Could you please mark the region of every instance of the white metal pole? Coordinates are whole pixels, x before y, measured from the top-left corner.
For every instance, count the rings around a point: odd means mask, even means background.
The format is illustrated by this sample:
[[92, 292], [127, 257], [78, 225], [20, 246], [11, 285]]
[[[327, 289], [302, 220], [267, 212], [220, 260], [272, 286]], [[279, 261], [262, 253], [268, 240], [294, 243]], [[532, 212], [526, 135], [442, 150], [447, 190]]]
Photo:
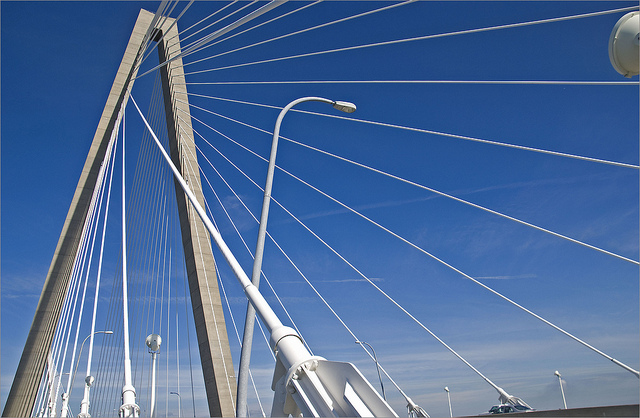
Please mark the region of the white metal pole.
[[181, 418], [182, 413], [181, 402], [181, 397], [179, 393], [177, 392], [173, 392], [173, 391], [169, 393], [172, 394], [174, 394], [178, 396], [179, 404], [178, 418]]
[[[109, 334], [113, 334], [113, 331], [109, 330], [104, 331], [96, 331], [88, 335], [83, 341], [81, 345], [76, 363], [72, 377], [71, 382], [71, 386], [68, 392], [67, 401], [68, 402], [71, 391], [72, 391], [75, 380], [76, 375], [84, 345], [89, 338], [96, 334], [100, 333]], [[79, 415], [82, 414], [82, 409], [85, 402], [86, 396], [86, 392], [81, 405], [81, 411]], [[85, 385], [85, 393], [88, 389]], [[88, 409], [88, 399], [86, 403]], [[83, 411], [86, 412], [88, 415], [88, 411]]]
[[[294, 106], [302, 102], [315, 101], [332, 104], [338, 109], [350, 113], [355, 111], [355, 105], [345, 102], [339, 102], [319, 97], [302, 97], [291, 102], [281, 110], [277, 118], [274, 130], [269, 161], [258, 234], [251, 281], [254, 286], [259, 287], [266, 232], [276, 158], [280, 127], [285, 114]], [[236, 416], [241, 417], [248, 416], [247, 405], [248, 379], [254, 326], [255, 322], [255, 308], [248, 302], [239, 367], [236, 407]]]
[[450, 417], [452, 418], [452, 410], [450, 396], [449, 388], [447, 387], [445, 387], [444, 390], [446, 391], [448, 400], [448, 404], [450, 413]]
[[[301, 364], [314, 358], [305, 347], [301, 338], [294, 329], [284, 326], [276, 314], [255, 285], [253, 285], [222, 237], [211, 221], [169, 156], [145, 118], [134, 99], [130, 96], [133, 103], [164, 158], [174, 174], [175, 179], [179, 183], [195, 210], [202, 220], [225, 259], [236, 276], [244, 291], [246, 296], [251, 302], [271, 336], [270, 346], [277, 353], [277, 357], [287, 371], [295, 364]], [[344, 105], [342, 102], [335, 102], [334, 107]]]
[[566, 399], [565, 396], [562, 383], [561, 374], [558, 372], [560, 371], [556, 371], [555, 370], [554, 375], [558, 377], [558, 379], [561, 391], [563, 401], [564, 409], [567, 409]]
[[119, 411], [120, 417], [137, 417], [139, 413], [139, 408], [136, 402], [136, 394], [134, 386], [132, 384], [129, 339], [128, 308], [128, 300], [127, 267], [126, 224], [126, 217], [125, 158], [125, 132], [124, 115], [123, 113], [122, 158], [122, 280], [123, 314], [124, 363], [124, 378], [125, 382], [122, 391], [122, 405]]
[[156, 351], [151, 353], [152, 361], [152, 378], [151, 389], [150, 416], [152, 418], [154, 417], [155, 408], [156, 400], [155, 401], [156, 393], [156, 361], [157, 355]]

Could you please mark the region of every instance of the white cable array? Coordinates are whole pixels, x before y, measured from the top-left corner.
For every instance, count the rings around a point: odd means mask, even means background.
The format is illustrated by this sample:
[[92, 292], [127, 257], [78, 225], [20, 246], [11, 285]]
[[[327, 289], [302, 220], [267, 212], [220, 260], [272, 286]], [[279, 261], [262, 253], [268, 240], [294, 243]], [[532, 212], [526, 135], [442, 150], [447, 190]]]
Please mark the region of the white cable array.
[[[253, 47], [294, 36], [317, 29], [323, 28], [334, 24], [341, 23], [357, 18], [384, 11], [411, 3], [418, 0], [409, 0], [403, 2], [368, 11], [344, 18], [307, 28], [287, 34], [241, 47], [194, 61], [189, 63], [185, 63], [184, 67], [193, 64], [226, 55]], [[283, 15], [262, 24], [270, 23], [275, 20], [314, 5], [318, 4], [321, 0], [306, 5], [289, 13]], [[238, 35], [247, 31], [244, 31], [237, 34]], [[261, 26], [262, 25], [258, 25], [253, 28]], [[225, 40], [231, 38], [231, 37], [223, 39]]]
[[[229, 396], [232, 402], [233, 408], [235, 411], [235, 394], [233, 390], [234, 388], [229, 379], [229, 375], [225, 373], [225, 375]], [[207, 294], [210, 306], [213, 306], [213, 301], [208, 284], [209, 278], [208, 279], [206, 268], [203, 272], [206, 284]], [[213, 321], [216, 325], [215, 330], [217, 335], [218, 347], [219, 352], [222, 352], [222, 344], [220, 336], [220, 331], [217, 325], [219, 321]], [[191, 204], [188, 205], [189, 215], [190, 219], [197, 218], [197, 214]], [[188, 161], [189, 166], [184, 168], [189, 169], [194, 176], [200, 174], [191, 165], [188, 159], [183, 159], [183, 163]], [[223, 371], [227, 369], [225, 358], [222, 355], [221, 359], [223, 367]], [[198, 245], [200, 246], [199, 228], [195, 228]], [[208, 252], [213, 253], [210, 240], [207, 240]], [[202, 248], [199, 246], [199, 253], [202, 258]]]
[[[206, 49], [243, 34], [267, 24], [269, 24], [282, 18], [286, 17], [295, 13], [303, 10], [319, 3], [324, 0], [317, 0], [312, 3], [305, 4], [299, 8], [276, 17], [247, 29], [244, 30], [212, 43], [200, 48], [200, 49], [194, 51], [194, 53]], [[183, 67], [201, 62], [211, 58], [219, 56], [220, 55], [214, 55], [216, 56], [199, 59], [198, 60], [183, 64]], [[241, 49], [245, 49], [249, 46], [241, 48]], [[231, 52], [227, 52], [222, 54], [227, 54]]]
[[[97, 212], [95, 222], [95, 230], [93, 234], [87, 267], [82, 298], [76, 330], [72, 354], [69, 366], [69, 377], [67, 383], [61, 416], [66, 417], [69, 399], [72, 388], [73, 380], [75, 377], [74, 364], [76, 364], [75, 358], [84, 306], [87, 286], [94, 251], [93, 250], [99, 224], [105, 189], [108, 190], [108, 196], [110, 196], [111, 188], [111, 179], [110, 177], [108, 186], [106, 186], [106, 174], [111, 163], [111, 175], [113, 172], [113, 162], [115, 158], [111, 158], [115, 147], [115, 141], [117, 134], [111, 137], [108, 145], [106, 154], [98, 177], [97, 184], [100, 184], [100, 194], [98, 201]], [[106, 225], [109, 205], [107, 200], [103, 225]], [[98, 294], [99, 282], [97, 282], [95, 293]], [[104, 241], [104, 228], [103, 230], [103, 243]], [[102, 261], [100, 257], [100, 266]], [[92, 328], [92, 332], [96, 329]]]
[[[248, 253], [253, 258], [255, 255], [250, 249], [231, 217], [218, 195], [215, 191], [208, 178], [200, 166], [200, 172], [209, 186], [210, 189], [222, 208]], [[257, 224], [259, 221], [253, 213], [249, 209], [244, 202], [202, 151], [195, 143], [196, 148], [207, 162], [238, 200]], [[261, 271], [261, 275], [265, 280], [285, 314], [300, 336], [304, 335], [300, 331], [281, 299], [273, 287], [270, 281], [267, 277], [264, 272]], [[192, 131], [215, 149], [203, 136], [194, 129]], [[307, 342], [303, 340], [303, 342], [309, 351], [313, 353], [312, 349], [308, 346]], [[268, 339], [265, 336], [265, 341], [269, 347]], [[263, 189], [254, 182], [255, 186], [262, 190]], [[181, 120], [184, 121], [180, 116], [177, 117]], [[212, 215], [210, 219], [214, 219]], [[220, 132], [216, 131], [218, 133], [222, 135]]]
[[[356, 118], [303, 110], [293, 108], [291, 111], [312, 115], [320, 116], [390, 128], [399, 129], [415, 132], [436, 135], [450, 138], [464, 140], [509, 148], [574, 159], [626, 168], [640, 169], [640, 166], [626, 163], [607, 160], [561, 152], [491, 140], [431, 130], [394, 124], [360, 119]], [[188, 93], [189, 96], [211, 99], [255, 106], [274, 109], [281, 109], [280, 107], [252, 102], [223, 98], [192, 93]], [[267, 133], [269, 132], [250, 125], [244, 125], [262, 132]], [[195, 108], [209, 112], [209, 111], [191, 104]], [[240, 124], [243, 123], [232, 119], [228, 119]], [[227, 118], [223, 116], [215, 113], [211, 113], [217, 116]], [[627, 84], [638, 84], [634, 83], [623, 82]]]
[[544, 19], [518, 23], [493, 26], [489, 27], [456, 31], [415, 37], [348, 47], [337, 48], [328, 50], [299, 54], [250, 62], [238, 64], [223, 66], [205, 70], [196, 71], [185, 73], [186, 76], [204, 73], [244, 67], [293, 59], [322, 55], [339, 52], [344, 52], [375, 47], [392, 45], [409, 42], [440, 38], [444, 37], [460, 35], [515, 28], [540, 24], [552, 23], [582, 18], [594, 17], [608, 14], [625, 12], [639, 9], [638, 6], [629, 7], [590, 13], [554, 18]]
[[[468, 279], [514, 306], [553, 328], [577, 342], [606, 358], [621, 367], [640, 378], [640, 373], [636, 370], [621, 362], [582, 340], [558, 326], [540, 316], [509, 298], [480, 282], [471, 276], [398, 234], [394, 232], [354, 209], [301, 179], [284, 169], [276, 165], [278, 169], [310, 188], [375, 226], [395, 237], [433, 259], [448, 268]], [[407, 311], [380, 289], [380, 288], [323, 241], [323, 243], [359, 274], [393, 303], [402, 310], [422, 327], [429, 332], [426, 326], [421, 323]], [[227, 137], [227, 139], [266, 162], [266, 159], [243, 145]], [[275, 202], [288, 213], [289, 212], [272, 197]], [[320, 239], [316, 234], [312, 234], [317, 238]], [[196, 118], [192, 116], [193, 119], [199, 122]], [[296, 217], [295, 219], [304, 226]], [[312, 231], [305, 226], [310, 233]], [[250, 125], [242, 123], [249, 127]], [[286, 137], [281, 138], [288, 140]]]
[[[319, 149], [317, 148], [305, 145], [282, 136], [284, 140], [298, 144], [307, 148], [358, 166], [369, 170], [420, 188], [487, 212], [532, 228], [597, 251], [633, 264], [640, 265], [640, 262], [585, 242], [550, 230], [491, 209], [437, 190], [383, 171]], [[271, 135], [271, 133], [265, 130], [192, 104], [189, 105], [194, 108], [231, 121], [267, 134]], [[333, 116], [315, 112], [301, 111], [304, 113], [322, 116], [329, 116], [347, 120], [362, 121], [362, 120], [346, 118], [339, 116]], [[535, 149], [526, 147], [512, 146], [519, 148], [529, 148], [526, 150], [537, 150]], [[439, 133], [442, 135], [449, 136], [455, 135]], [[433, 133], [425, 130], [419, 130], [422, 132]], [[470, 137], [462, 137], [460, 138], [470, 139]], [[386, 126], [398, 127], [399, 126], [387, 125]], [[544, 153], [556, 153], [548, 151]], [[484, 139], [479, 141], [487, 142]], [[569, 156], [568, 153], [563, 156]], [[598, 160], [599, 163], [604, 160]]]
[[[238, 2], [240, 0], [235, 0], [228, 3], [221, 8], [210, 14], [206, 17], [200, 20], [194, 24], [183, 30], [178, 32], [177, 34], [167, 39], [167, 42], [174, 39], [179, 36], [181, 36], [185, 33], [191, 30], [207, 20], [213, 17], [227, 8]], [[190, 35], [181, 38], [183, 42], [187, 39], [195, 35], [203, 30], [207, 28], [212, 25], [209, 25], [204, 28], [200, 29], [194, 33]], [[176, 42], [168, 46], [170, 47], [174, 46], [178, 43]]]
[[[193, 41], [189, 43], [185, 44], [185, 41], [189, 38], [221, 22], [226, 19], [231, 17], [256, 3], [258, 1], [254, 0], [253, 1], [243, 2], [244, 5], [238, 9], [235, 10], [202, 28], [196, 32], [185, 38], [181, 39], [180, 43], [182, 44], [181, 49], [186, 51], [186, 50], [191, 48], [193, 53], [203, 47], [198, 48], [197, 50], [192, 48], [202, 43], [202, 41], [210, 34], [206, 34], [200, 38]], [[177, 45], [177, 41], [174, 45]]]
[[179, 58], [186, 56], [194, 52], [199, 48], [205, 45], [215, 39], [263, 14], [284, 3], [284, 1], [276, 0], [271, 0], [269, 3], [250, 13], [244, 17], [210, 34], [195, 42], [190, 46], [183, 49], [181, 53], [162, 63], [156, 66], [142, 74], [135, 78], [139, 78], [156, 70]]
[[[317, 296], [353, 338], [356, 342], [360, 340], [335, 310], [322, 295], [273, 237], [267, 231], [267, 235], [279, 250]], [[201, 154], [250, 215], [257, 223], [258, 220], [235, 191], [228, 183], [206, 156], [198, 146], [197, 148]], [[255, 186], [262, 190], [260, 186], [214, 146], [203, 136], [194, 129], [195, 133]], [[203, 174], [213, 193], [226, 214], [244, 245], [247, 250], [251, 254], [250, 250], [214, 189], [209, 182], [207, 177]], [[409, 404], [417, 407], [384, 368], [380, 364], [380, 368], [404, 398], [408, 400]], [[265, 279], [287, 315], [300, 335], [301, 335], [295, 323], [282, 303], [275, 290], [263, 272], [262, 275]], [[218, 134], [232, 141], [234, 141], [222, 133], [191, 116], [192, 118], [203, 124]], [[373, 355], [364, 346], [360, 345], [369, 356], [373, 359]], [[258, 323], [266, 342], [267, 338], [259, 321]], [[296, 217], [285, 209], [289, 215], [300, 222]], [[308, 348], [310, 352], [312, 352], [306, 341], [303, 341]], [[282, 207], [282, 205], [274, 199], [277, 204]], [[316, 236], [320, 241], [325, 242]], [[236, 334], [239, 336], [236, 328]]]
[[[45, 414], [51, 413], [55, 417], [58, 394], [62, 383], [63, 370], [66, 363], [67, 350], [76, 311], [77, 300], [80, 288], [80, 282], [86, 268], [87, 273], [80, 312], [78, 314], [78, 328], [80, 324], [82, 310], [84, 306], [84, 298], [91, 260], [93, 244], [95, 237], [94, 226], [98, 221], [100, 210], [95, 208], [104, 188], [104, 163], [98, 174], [97, 186], [93, 191], [87, 215], [80, 234], [77, 252], [71, 268], [70, 281], [64, 300], [61, 318], [56, 328], [56, 336], [53, 341], [51, 350], [55, 353], [53, 357], [53, 381], [49, 379], [48, 383], [50, 387], [49, 394], [49, 410]], [[55, 394], [53, 392], [53, 386], [56, 375], [60, 376], [57, 382]], [[64, 398], [62, 414], [66, 413], [67, 396]], [[71, 380], [71, 372], [69, 372], [69, 379], [67, 387], [69, 387]], [[86, 263], [87, 254], [90, 254], [88, 263]], [[58, 362], [62, 352], [62, 362]], [[74, 364], [72, 357], [70, 368]], [[64, 338], [64, 349], [61, 345]], [[68, 397], [69, 389], [65, 393]]]
[[[185, 6], [181, 12], [166, 30], [163, 31], [162, 35], [158, 41], [156, 41], [154, 46], [147, 52], [145, 56], [141, 59], [141, 63], [145, 61], [157, 48], [160, 43], [164, 41], [166, 36], [170, 31], [177, 23], [180, 19], [193, 3], [196, 0], [190, 0], [190, 2]], [[174, 39], [173, 38], [167, 38], [167, 43], [169, 39]], [[176, 4], [177, 6], [177, 1]]]

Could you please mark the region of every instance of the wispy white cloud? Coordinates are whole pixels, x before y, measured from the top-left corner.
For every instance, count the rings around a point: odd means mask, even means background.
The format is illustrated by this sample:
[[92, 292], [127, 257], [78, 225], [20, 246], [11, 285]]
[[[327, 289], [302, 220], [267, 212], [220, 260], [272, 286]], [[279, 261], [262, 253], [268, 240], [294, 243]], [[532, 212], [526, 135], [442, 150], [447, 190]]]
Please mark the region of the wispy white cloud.
[[528, 279], [537, 278], [537, 274], [522, 274], [518, 275], [513, 275], [491, 276], [481, 276], [475, 277], [476, 279], [483, 280], [509, 280], [524, 279]]

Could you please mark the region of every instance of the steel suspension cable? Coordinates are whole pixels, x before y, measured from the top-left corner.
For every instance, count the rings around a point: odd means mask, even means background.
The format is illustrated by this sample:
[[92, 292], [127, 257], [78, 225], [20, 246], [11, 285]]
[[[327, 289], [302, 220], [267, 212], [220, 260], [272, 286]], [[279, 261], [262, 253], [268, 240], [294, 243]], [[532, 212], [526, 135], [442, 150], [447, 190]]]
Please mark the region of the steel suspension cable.
[[589, 13], [580, 14], [562, 17], [537, 20], [518, 23], [499, 25], [481, 28], [462, 30], [395, 40], [353, 46], [287, 56], [225, 66], [204, 70], [185, 73], [185, 75], [193, 75], [203, 73], [230, 69], [294, 59], [303, 58], [322, 55], [339, 52], [345, 52], [375, 47], [392, 45], [409, 42], [440, 38], [452, 36], [469, 34], [522, 27], [540, 24], [552, 23], [571, 20], [582, 18], [594, 17], [608, 14], [619, 13], [628, 11], [637, 10], [638, 6], [628, 7]]
[[[167, 29], [163, 31], [161, 38], [157, 42], [156, 40], [155, 45], [151, 49], [151, 50], [147, 52], [141, 60], [140, 63], [144, 62], [152, 53], [152, 52], [156, 50], [158, 46], [165, 38], [172, 28], [176, 25], [179, 20], [189, 8], [195, 0], [190, 0], [190, 2], [185, 6], [181, 12], [175, 19]], [[169, 39], [167, 37], [167, 42]], [[177, 1], [176, 4], [177, 6]], [[169, 14], [170, 16], [170, 11]]]
[[[179, 43], [183, 43], [190, 38], [218, 23], [232, 16], [250, 5], [251, 4], [247, 4], [241, 8], [231, 12], [215, 21], [202, 28], [191, 34], [174, 43], [169, 45], [169, 49], [175, 46]], [[238, 2], [238, 0], [231, 2], [226, 5], [190, 27], [182, 32], [185, 32], [201, 23], [210, 18], [230, 7], [234, 4]], [[201, 37], [195, 41], [193, 41], [184, 47], [191, 46], [195, 44], [200, 41], [204, 37]], [[182, 33], [177, 34], [179, 35], [175, 35], [170, 39], [174, 39]]]
[[[229, 36], [216, 42], [212, 43], [192, 52], [198, 52], [211, 47], [245, 33], [288, 16], [303, 10], [319, 3], [324, 0], [316, 0], [315, 2], [304, 4], [299, 8], [281, 15], [242, 31]], [[264, 43], [271, 41], [261, 41], [263, 42], [256, 43], [243, 47], [212, 56], [200, 59], [183, 64], [183, 67], [194, 64], [223, 55], [252, 47]]]
[[[88, 268], [86, 262], [87, 254], [93, 252], [89, 248], [95, 240], [94, 224], [99, 212], [95, 210], [103, 185], [104, 166], [102, 165], [96, 183], [97, 187], [93, 190], [88, 210], [80, 234], [77, 250], [72, 264], [70, 286], [68, 286], [63, 305], [63, 315], [58, 323], [56, 333], [59, 337], [54, 345], [56, 353], [54, 363], [54, 379], [58, 370], [58, 364], [60, 365], [60, 372], [56, 387], [55, 394], [50, 389], [50, 407], [52, 415], [56, 414], [57, 399], [63, 378], [63, 370], [65, 366], [69, 342], [76, 312], [77, 301], [83, 275], [86, 267], [88, 276]], [[63, 415], [67, 402], [66, 396], [63, 396]], [[82, 310], [78, 314], [78, 328], [80, 323]], [[58, 363], [60, 354], [62, 352], [62, 361]], [[87, 279], [85, 277], [85, 292]], [[61, 347], [64, 339], [64, 348]], [[83, 291], [83, 303], [85, 293]]]
[[[248, 253], [252, 258], [255, 256], [247, 244], [223, 203], [216, 192], [202, 168], [200, 167], [200, 172], [204, 178], [213, 194], [229, 220]], [[207, 157], [197, 145], [195, 145], [196, 149], [203, 157], [238, 200], [251, 216], [256, 223], [260, 222], [248, 208], [244, 202]], [[287, 317], [300, 336], [303, 336], [278, 294], [273, 287], [270, 281], [262, 270], [260, 275], [264, 278], [279, 304]], [[203, 136], [194, 129], [193, 130], [194, 133], [201, 138], [211, 146], [213, 147]], [[311, 354], [313, 355], [312, 349], [308, 346], [307, 342], [303, 338], [303, 342]], [[264, 334], [266, 345], [269, 346], [268, 340]], [[179, 116], [178, 116], [180, 120], [185, 121]], [[215, 219], [214, 218], [211, 213], [211, 219]], [[270, 349], [272, 356], [274, 355]]]
[[[281, 171], [332, 201], [347, 210], [357, 215], [368, 222], [397, 238], [436, 261], [504, 300], [514, 306], [553, 328], [577, 342], [609, 360], [640, 378], [640, 373], [636, 370], [610, 356], [549, 321], [481, 282], [414, 243], [394, 232], [354, 209], [301, 179], [284, 169], [276, 165]], [[264, 161], [266, 161], [266, 159], [248, 148], [231, 139], [232, 142]], [[426, 327], [405, 310], [398, 305], [396, 305], [400, 308], [426, 330]], [[366, 280], [373, 286], [386, 296], [386, 294], [376, 285], [370, 280]], [[356, 269], [352, 267], [361, 275], [366, 279], [366, 277]], [[340, 256], [347, 264], [352, 265], [346, 260]], [[283, 206], [278, 203], [279, 206], [288, 212]], [[388, 299], [396, 304], [389, 296]], [[272, 197], [275, 203], [277, 203], [276, 199]], [[193, 117], [194, 120], [200, 121]]]
[[[354, 339], [357, 343], [359, 339], [346, 323], [310, 281], [269, 232], [267, 232], [267, 235], [307, 284], [334, 316]], [[256, 187], [263, 191], [261, 187], [225, 155], [221, 152], [200, 134], [195, 131], [201, 139], [202, 139], [224, 159], [246, 178]], [[200, 152], [210, 165], [225, 183], [245, 209], [254, 219], [257, 223], [258, 220], [234, 190], [221, 175], [212, 163], [208, 159], [204, 153], [198, 148]], [[400, 387], [380, 364], [380, 368], [413, 409], [419, 408], [402, 390]], [[228, 139], [231, 139], [217, 130], [205, 124], [205, 125], [216, 133]], [[373, 359], [375, 359], [364, 346], [360, 345], [369, 356]], [[275, 295], [275, 291], [262, 271], [262, 273]], [[249, 249], [245, 242], [245, 246], [250, 253]], [[274, 202], [281, 206], [275, 199]], [[216, 198], [220, 201], [216, 193]], [[235, 224], [231, 221], [234, 226], [235, 229]], [[296, 217], [289, 213], [294, 218]], [[289, 319], [293, 321], [290, 316]], [[236, 228], [237, 233], [239, 233]]]
[[[103, 223], [100, 247], [96, 277], [92, 315], [90, 333], [90, 339], [88, 351], [86, 371], [85, 376], [87, 377], [91, 375], [91, 369], [94, 345], [94, 338], [99, 296], [100, 287], [103, 268], [103, 263], [104, 249], [111, 197], [113, 174], [115, 170], [115, 165], [117, 145], [117, 132], [116, 135], [112, 135], [109, 151], [112, 155], [109, 162], [109, 179], [105, 204], [105, 213]], [[82, 404], [87, 403], [86, 408], [88, 412], [89, 393], [90, 389], [87, 384], [84, 390], [83, 401], [80, 407], [81, 413], [84, 409]], [[115, 126], [119, 126], [118, 122]]]
[[[520, 224], [574, 243], [633, 264], [640, 265], [640, 262], [588, 243], [550, 230], [503, 213], [474, 203], [421, 184], [400, 177], [349, 159], [294, 141], [285, 137], [281, 137], [287, 141], [292, 142], [310, 149], [369, 170], [422, 189], [473, 207], [515, 222]], [[267, 134], [272, 135], [268, 131], [240, 121], [191, 104], [193, 108], [206, 112]], [[315, 115], [330, 116], [321, 113], [309, 112], [303, 112]], [[352, 120], [359, 121], [361, 120], [345, 118], [347, 120]], [[331, 116], [343, 119], [341, 116]]]
[[[174, 39], [179, 36], [180, 36], [196, 27], [205, 21], [213, 17], [227, 8], [238, 2], [240, 0], [235, 0], [228, 3], [222, 7], [206, 17], [202, 19], [185, 29], [180, 31], [175, 35], [169, 38], [167, 38], [167, 42]], [[196, 32], [190, 35], [182, 38], [183, 43], [187, 39], [205, 29], [201, 29]], [[175, 46], [177, 42], [170, 45], [170, 47]]]
[[[341, 116], [316, 112], [302, 110], [293, 108], [291, 111], [312, 115], [332, 118], [374, 125], [379, 126], [435, 135], [451, 138], [499, 146], [521, 150], [586, 161], [627, 168], [640, 169], [640, 166], [626, 163], [607, 160], [567, 153], [520, 145], [468, 136], [442, 132], [431, 130], [400, 125]], [[252, 102], [229, 99], [192, 93], [188, 93], [189, 96], [205, 98], [255, 106], [274, 109], [281, 109], [281, 107]], [[248, 125], [244, 125], [266, 133], [267, 131]], [[207, 110], [194, 105], [190, 105], [196, 108], [211, 113]], [[626, 84], [638, 84], [636, 83], [622, 82]], [[217, 116], [225, 117], [216, 113], [212, 113]], [[238, 123], [242, 123], [232, 119], [228, 119]]]
[[[100, 184], [100, 191], [97, 200], [97, 213], [95, 216], [95, 227], [96, 231], [93, 234], [89, 259], [87, 263], [87, 267], [79, 317], [76, 329], [75, 337], [69, 370], [69, 376], [63, 402], [62, 417], [66, 416], [70, 396], [72, 388], [73, 380], [75, 378], [74, 365], [76, 363], [75, 358], [81, 323], [81, 317], [84, 307], [87, 285], [94, 252], [94, 246], [100, 219], [101, 211], [104, 201], [104, 192], [106, 188], [110, 192], [106, 195], [110, 196], [111, 182], [107, 186], [106, 182], [107, 180], [106, 175], [113, 166], [113, 162], [115, 158], [112, 158], [113, 150], [115, 146], [117, 134], [111, 136], [105, 157], [101, 166], [97, 184]], [[105, 218], [102, 223], [106, 225], [108, 210], [108, 203], [107, 201], [105, 212]], [[101, 265], [102, 257], [102, 253], [99, 254], [99, 266]], [[98, 294], [99, 285], [98, 283], [95, 293]], [[95, 329], [92, 327], [91, 331], [93, 336]]]
[[170, 62], [188, 55], [196, 49], [238, 27], [282, 4], [285, 1], [277, 0], [271, 0], [269, 3], [250, 13], [244, 17], [230, 24], [219, 30], [207, 35], [200, 40], [185, 49], [180, 53], [140, 75], [135, 78], [139, 78], [154, 71]]
[[[317, 29], [327, 27], [334, 24], [341, 23], [357, 18], [362, 17], [376, 13], [389, 10], [393, 8], [415, 2], [416, 0], [409, 0], [403, 2], [368, 11], [344, 18], [336, 20], [304, 29], [259, 42], [207, 57], [189, 63], [183, 64], [186, 66], [233, 53], [253, 47], [265, 44], [297, 35]], [[323, 0], [320, 0], [300, 8], [294, 11], [295, 12], [314, 5]], [[287, 16], [288, 14], [280, 16], [281, 17]]]
[[[188, 158], [183, 157], [182, 166], [183, 164], [183, 171], [185, 168], [190, 171], [190, 175], [196, 178], [200, 175], [197, 168], [192, 167], [191, 162]], [[225, 372], [227, 387], [232, 405], [234, 411], [235, 409], [235, 394], [228, 376]], [[199, 246], [198, 250], [201, 257], [201, 262], [204, 266], [203, 250], [199, 234], [199, 228], [195, 228], [196, 234], [196, 240]], [[203, 271], [205, 281], [207, 284], [207, 295], [211, 306], [213, 306], [213, 299], [210, 292], [209, 279], [205, 268]], [[218, 346], [219, 352], [222, 352], [222, 341], [220, 337], [220, 330], [218, 326], [218, 321], [215, 321], [215, 329], [217, 336]], [[197, 216], [193, 207], [190, 203], [187, 207], [190, 214], [190, 219]], [[213, 251], [210, 239], [206, 239], [207, 245], [206, 250], [213, 255]], [[227, 369], [225, 357], [221, 356], [222, 365], [224, 370]], [[187, 164], [186, 168], [184, 165], [185, 161]], [[188, 150], [189, 147], [182, 148]], [[179, 131], [177, 134], [180, 135]]]
[[[239, 335], [236, 322], [228, 300], [220, 272], [214, 254], [214, 265], [219, 284], [222, 289], [225, 301], [233, 326], [236, 336], [240, 345], [242, 345], [242, 341]], [[199, 166], [199, 170], [231, 223], [236, 232], [251, 255], [251, 252], [225, 207], [203, 170]], [[263, 272], [263, 276], [269, 285], [275, 296], [298, 333], [301, 335], [295, 323], [282, 303], [279, 297], [271, 285], [268, 279]], [[253, 374], [249, 370], [249, 376], [252, 383], [261, 412], [263, 417], [266, 416], [258, 393]], [[219, 229], [211, 210], [207, 200], [205, 199], [205, 205], [207, 212], [215, 227]], [[258, 323], [266, 344], [269, 348], [269, 343], [259, 320]], [[206, 157], [194, 143], [197, 149], [206, 160]], [[270, 349], [269, 351], [275, 361], [275, 355]], [[179, 121], [186, 122], [182, 118], [178, 115]], [[306, 342], [303, 341], [306, 346], [311, 351]], [[202, 136], [194, 130], [193, 132], [200, 136]], [[234, 194], [236, 193], [231, 189]]]

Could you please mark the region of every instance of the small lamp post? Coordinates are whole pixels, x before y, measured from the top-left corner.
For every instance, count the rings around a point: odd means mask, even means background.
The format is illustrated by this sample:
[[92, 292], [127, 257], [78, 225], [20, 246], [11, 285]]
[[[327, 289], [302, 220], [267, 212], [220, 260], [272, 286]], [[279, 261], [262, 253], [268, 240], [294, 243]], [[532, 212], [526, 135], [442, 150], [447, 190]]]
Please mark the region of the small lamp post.
[[145, 342], [151, 354], [152, 358], [152, 373], [151, 396], [150, 417], [153, 418], [155, 410], [156, 383], [156, 356], [159, 351], [162, 340], [158, 334], [151, 334], [146, 338]]
[[179, 404], [178, 418], [181, 418], [182, 413], [181, 402], [181, 397], [179, 393], [173, 391], [169, 393], [178, 396]]
[[452, 418], [452, 410], [450, 396], [450, 392], [448, 387], [445, 387], [444, 390], [447, 394], [449, 410], [450, 414], [450, 417]]
[[564, 409], [567, 409], [567, 406], [564, 392], [562, 382], [561, 375], [557, 369], [554, 373], [554, 375], [558, 377], [558, 379], [561, 391], [563, 401]]

